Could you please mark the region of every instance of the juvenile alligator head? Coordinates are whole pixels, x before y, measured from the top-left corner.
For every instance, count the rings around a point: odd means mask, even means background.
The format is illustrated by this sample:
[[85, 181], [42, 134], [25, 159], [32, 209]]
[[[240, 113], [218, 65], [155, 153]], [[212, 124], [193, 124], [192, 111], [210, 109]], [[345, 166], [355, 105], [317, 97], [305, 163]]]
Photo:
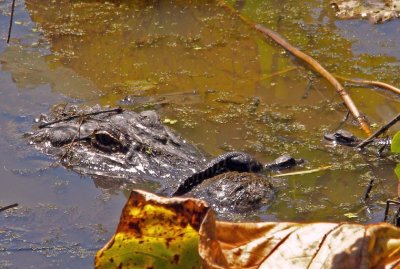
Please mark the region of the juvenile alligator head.
[[328, 133], [324, 135], [324, 138], [335, 143], [344, 145], [352, 147], [356, 146], [362, 140], [360, 140], [351, 133], [350, 132], [345, 130], [340, 129], [333, 133]]
[[[361, 142], [365, 142], [360, 139], [352, 134], [351, 132], [341, 129], [340, 129], [333, 133], [327, 133], [323, 135], [325, 139], [330, 141], [335, 144], [346, 145], [344, 146], [354, 147], [358, 146]], [[390, 146], [391, 142], [391, 140], [386, 138], [379, 138], [375, 137], [367, 144], [371, 144], [377, 146]]]
[[41, 123], [38, 129], [29, 135], [30, 141], [38, 148], [46, 153], [58, 156], [64, 165], [78, 172], [90, 175], [122, 178], [134, 181], [139, 178], [160, 181], [166, 179], [175, 179], [192, 174], [198, 166], [204, 162], [204, 156], [199, 150], [180, 137], [172, 130], [162, 124], [156, 112], [152, 111], [145, 111], [137, 113], [120, 109], [108, 110], [102, 110], [99, 106], [80, 111], [68, 111], [62, 115], [52, 115], [47, 123]]

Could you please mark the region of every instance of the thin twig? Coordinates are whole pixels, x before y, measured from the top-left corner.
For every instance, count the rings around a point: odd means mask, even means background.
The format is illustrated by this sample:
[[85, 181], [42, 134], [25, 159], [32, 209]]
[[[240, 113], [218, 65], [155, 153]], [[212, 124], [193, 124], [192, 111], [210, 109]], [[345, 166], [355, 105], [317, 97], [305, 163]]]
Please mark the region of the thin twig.
[[333, 75], [337, 78], [346, 81], [354, 83], [378, 87], [382, 89], [385, 89], [393, 92], [397, 94], [400, 94], [400, 89], [394, 86], [383, 82], [377, 81], [366, 80], [360, 79], [352, 79], [337, 75]]
[[16, 203], [0, 208], [0, 212], [13, 208], [18, 206], [18, 203]]
[[400, 120], [400, 113], [389, 122], [375, 132], [366, 139], [358, 144], [356, 147], [361, 149], [368, 145], [369, 144], [377, 137], [388, 130], [388, 129]]
[[116, 109], [112, 109], [102, 110], [94, 112], [82, 114], [79, 114], [62, 118], [62, 119], [55, 120], [50, 122], [40, 124], [38, 127], [40, 129], [60, 122], [69, 121], [77, 118], [100, 114], [105, 113], [112, 113], [110, 112], [122, 113], [124, 109], [120, 108], [114, 108]]
[[287, 173], [281, 174], [275, 174], [271, 176], [273, 177], [282, 177], [298, 175], [302, 175], [307, 174], [314, 173], [326, 170], [332, 168], [332, 165], [327, 165], [329, 166], [324, 166], [314, 169], [299, 171]]
[[15, 0], [13, 0], [12, 4], [11, 13], [9, 25], [8, 35], [7, 40], [7, 44], [9, 44], [11, 34], [13, 18], [14, 14], [15, 4]]
[[367, 186], [366, 190], [363, 197], [364, 202], [366, 202], [370, 197], [370, 193], [373, 187], [374, 181], [376, 179], [372, 178], [369, 182]]
[[261, 81], [271, 78], [275, 76], [284, 74], [294, 70], [298, 69], [298, 67], [289, 67], [289, 68], [275, 72], [271, 74], [264, 76], [261, 77], [260, 80]]
[[363, 130], [368, 136], [371, 132], [368, 124], [364, 118], [358, 110], [351, 98], [336, 78], [331, 74], [318, 62], [310, 56], [306, 54], [290, 44], [277, 33], [259, 24], [255, 24], [254, 28], [269, 37], [284, 48], [294, 55], [308, 64], [317, 72], [331, 83], [339, 94], [353, 115], [360, 125]]

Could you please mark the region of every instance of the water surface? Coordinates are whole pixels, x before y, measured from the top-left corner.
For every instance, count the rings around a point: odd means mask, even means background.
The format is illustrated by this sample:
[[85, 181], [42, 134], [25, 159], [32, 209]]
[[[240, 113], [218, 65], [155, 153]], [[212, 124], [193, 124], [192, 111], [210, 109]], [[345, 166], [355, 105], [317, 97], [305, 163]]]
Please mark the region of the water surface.
[[[34, 150], [23, 138], [23, 133], [30, 131], [35, 118], [58, 103], [117, 105], [128, 96], [135, 102], [123, 106], [139, 111], [148, 108], [157, 110], [163, 119], [178, 119], [171, 127], [213, 157], [229, 150], [249, 151], [264, 163], [286, 153], [308, 160], [303, 169], [333, 164], [333, 169], [313, 174], [275, 179], [277, 196], [273, 204], [242, 217], [235, 216], [235, 220], [292, 221], [348, 221], [345, 213], [357, 213], [356, 221], [364, 224], [382, 220], [385, 199], [396, 197], [397, 180], [393, 172], [395, 162], [385, 159], [377, 159], [374, 152], [362, 155], [350, 149], [330, 146], [323, 140], [323, 133], [337, 129], [346, 113], [346, 109], [332, 87], [279, 47], [253, 30], [237, 17], [213, 1], [159, 1], [155, 4], [139, 4], [132, 1], [73, 1], [59, 0], [52, 2], [27, 0], [17, 2], [15, 21], [10, 44], [6, 45], [10, 3], [0, 2], [0, 64], [0, 132], [3, 138], [0, 142], [1, 177], [0, 206], [18, 202], [19, 208], [1, 213], [0, 252], [1, 258], [0, 267], [9, 268], [86, 268], [91, 266], [94, 253], [112, 236], [128, 190], [100, 189], [89, 177], [77, 174], [56, 165], [56, 160]], [[399, 86], [400, 56], [397, 48], [400, 42], [400, 22], [396, 20], [382, 25], [372, 25], [365, 21], [338, 21], [329, 7], [329, 1], [254, 1], [235, 2], [244, 15], [277, 31], [298, 47], [314, 57], [333, 73], [351, 78], [375, 79]], [[349, 85], [347, 89], [358, 106], [373, 124], [380, 126], [400, 111], [398, 97], [393, 94]], [[366, 137], [350, 118], [342, 127], [361, 137]], [[361, 199], [371, 178], [376, 181], [367, 203]], [[149, 190], [154, 186], [140, 185]]]

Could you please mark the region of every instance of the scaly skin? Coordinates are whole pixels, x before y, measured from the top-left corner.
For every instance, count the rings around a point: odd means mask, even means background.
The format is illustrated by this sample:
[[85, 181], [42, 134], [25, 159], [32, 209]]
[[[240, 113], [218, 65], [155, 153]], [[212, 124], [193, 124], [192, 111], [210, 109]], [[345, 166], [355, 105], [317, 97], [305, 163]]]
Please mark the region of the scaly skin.
[[183, 182], [173, 194], [173, 196], [180, 196], [185, 194], [192, 190], [196, 186], [200, 184], [205, 180], [225, 172], [227, 171], [248, 172], [259, 172], [263, 170], [264, 166], [259, 162], [255, 158], [248, 154], [243, 152], [228, 152], [210, 161], [206, 167], [190, 176]]
[[56, 114], [48, 117], [51, 122], [41, 124], [41, 127], [27, 136], [32, 144], [46, 153], [60, 157], [63, 164], [80, 173], [95, 176], [123, 179], [127, 183], [142, 179], [155, 181], [170, 187], [176, 182], [176, 178], [191, 176], [193, 169], [200, 169], [204, 164], [204, 155], [194, 146], [187, 142], [172, 130], [162, 124], [158, 114], [153, 111], [143, 111], [139, 113], [121, 110], [109, 112], [97, 106], [84, 109], [66, 110], [68, 117], [63, 117]]

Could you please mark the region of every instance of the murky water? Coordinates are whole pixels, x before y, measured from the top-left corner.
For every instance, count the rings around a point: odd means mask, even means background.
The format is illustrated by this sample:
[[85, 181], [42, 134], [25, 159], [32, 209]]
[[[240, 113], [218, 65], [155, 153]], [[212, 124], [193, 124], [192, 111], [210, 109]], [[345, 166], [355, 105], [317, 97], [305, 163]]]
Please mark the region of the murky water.
[[[51, 164], [55, 161], [28, 146], [21, 135], [30, 129], [35, 118], [48, 111], [51, 106], [60, 102], [111, 105], [119, 105], [128, 95], [133, 102], [124, 106], [130, 109], [154, 108], [165, 118], [179, 120], [171, 127], [212, 156], [234, 149], [250, 152], [263, 161], [271, 160], [285, 152], [308, 160], [304, 168], [333, 165], [333, 169], [317, 173], [276, 179], [277, 197], [270, 207], [259, 210], [245, 217], [252, 220], [329, 221], [347, 221], [346, 213], [357, 213], [356, 222], [366, 223], [380, 221], [383, 216], [383, 201], [396, 196], [397, 180], [393, 172], [394, 162], [375, 158], [374, 152], [362, 155], [350, 149], [329, 147], [322, 137], [325, 132], [336, 130], [347, 111], [332, 87], [274, 44], [257, 33], [226, 9], [210, 1], [159, 1], [155, 4], [138, 4], [131, 1], [102, 2], [98, 1], [74, 2], [62, 0], [50, 2], [27, 0], [18, 2], [10, 46], [5, 44], [11, 1], [0, 1], [0, 112], [0, 160], [0, 206], [19, 202], [19, 208], [0, 213], [0, 268], [86, 268], [91, 266], [94, 253], [109, 239], [115, 228], [126, 197], [123, 192], [112, 192], [96, 187], [91, 179]], [[314, 57], [332, 72], [346, 77], [374, 79], [400, 86], [400, 55], [400, 20], [373, 26], [364, 21], [337, 21], [329, 7], [329, 1], [237, 1], [236, 5], [244, 15], [279, 32], [294, 44]], [[350, 86], [348, 90], [358, 106], [371, 122], [380, 126], [400, 111], [399, 98], [390, 93]], [[376, 180], [368, 203], [361, 200], [371, 178]], [[360, 136], [364, 135], [350, 119], [343, 127]]]

